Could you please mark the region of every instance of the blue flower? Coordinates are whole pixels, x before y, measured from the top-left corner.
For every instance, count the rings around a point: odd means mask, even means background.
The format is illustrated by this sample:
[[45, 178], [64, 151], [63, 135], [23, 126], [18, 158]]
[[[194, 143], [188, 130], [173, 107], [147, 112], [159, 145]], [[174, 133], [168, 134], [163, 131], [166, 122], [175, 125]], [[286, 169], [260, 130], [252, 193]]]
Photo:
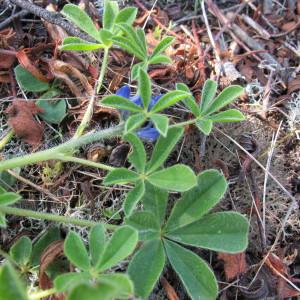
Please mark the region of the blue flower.
[[[152, 142], [156, 140], [159, 136], [159, 132], [155, 129], [153, 124], [152, 122], [148, 122], [145, 126], [138, 130], [137, 131], [137, 135], [141, 138]], [[136, 95], [132, 97], [130, 95], [131, 91], [130, 86], [126, 85], [117, 90], [116, 95], [121, 96], [130, 100], [137, 105], [142, 107], [143, 106], [140, 95]], [[156, 95], [158, 96], [153, 96], [151, 97], [151, 101], [148, 109], [151, 109], [156, 103], [160, 98], [163, 95]], [[127, 112], [123, 115], [124, 119], [128, 117], [128, 112]]]

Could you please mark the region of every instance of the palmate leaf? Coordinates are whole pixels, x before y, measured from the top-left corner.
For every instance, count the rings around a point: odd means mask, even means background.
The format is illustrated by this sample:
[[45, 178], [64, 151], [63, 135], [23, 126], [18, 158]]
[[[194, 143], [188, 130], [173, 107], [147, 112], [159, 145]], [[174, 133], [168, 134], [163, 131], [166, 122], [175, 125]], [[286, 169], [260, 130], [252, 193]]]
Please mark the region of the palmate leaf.
[[226, 88], [211, 102], [209, 104], [201, 113], [203, 115], [208, 115], [219, 110], [232, 102], [238, 97], [243, 94], [244, 90], [241, 86], [235, 85], [231, 85], [233, 86], [229, 86]]
[[140, 127], [146, 120], [146, 116], [144, 114], [140, 113], [139, 114], [135, 114], [130, 116], [126, 121], [125, 126], [125, 134], [129, 133]]
[[6, 261], [0, 268], [0, 299], [7, 300], [15, 299], [16, 300], [26, 300], [28, 299], [27, 294], [25, 288], [20, 280], [20, 277], [8, 261]]
[[248, 232], [249, 228], [248, 221], [245, 217], [238, 213], [234, 212], [220, 212], [206, 215], [197, 221], [169, 232], [165, 235], [171, 239], [181, 243], [212, 250], [221, 252], [236, 253], [242, 252], [246, 249], [248, 242]]
[[68, 300], [108, 300], [115, 299], [116, 293], [118, 291], [116, 286], [112, 283], [104, 283], [93, 285], [93, 286], [89, 283], [82, 283], [84, 284], [79, 284], [74, 287], [71, 291], [69, 297], [68, 295]]
[[72, 273], [67, 273], [56, 276], [54, 280], [54, 286], [57, 291], [62, 292], [69, 290], [70, 290], [74, 287], [81, 284], [88, 284], [88, 283], [91, 278], [90, 274], [86, 272], [74, 273], [76, 272], [70, 272]]
[[132, 41], [125, 37], [121, 36], [116, 36], [112, 38], [112, 40], [114, 43], [114, 44], [118, 46], [130, 54], [137, 57], [138, 58], [143, 61], [146, 59], [144, 54], [136, 44]]
[[133, 7], [125, 7], [124, 9], [120, 10], [120, 11], [116, 17], [115, 22], [115, 24], [126, 23], [131, 26], [136, 18], [137, 12], [138, 11], [137, 8]]
[[[64, 39], [62, 45], [58, 48], [61, 50], [83, 51], [91, 51], [104, 48], [106, 46], [100, 43], [94, 43], [88, 42], [77, 37], [68, 37]], [[100, 40], [100, 36], [99, 34], [99, 38]]]
[[[182, 100], [183, 104], [197, 117], [200, 116], [200, 109], [197, 103], [196, 102], [194, 97], [187, 97], [187, 98]], [[179, 90], [184, 91], [188, 93], [190, 93], [188, 86], [183, 83], [177, 83], [176, 85], [176, 89]]]
[[66, 18], [77, 26], [83, 31], [87, 33], [89, 36], [93, 37], [96, 41], [100, 41], [101, 42], [98, 31], [91, 18], [82, 10], [76, 5], [72, 4], [66, 4], [61, 12]]
[[139, 40], [139, 43], [143, 52], [144, 56], [144, 59], [146, 59], [147, 55], [147, 44], [145, 32], [142, 28], [137, 28], [136, 31], [137, 36]]
[[193, 171], [186, 165], [179, 164], [155, 172], [148, 176], [147, 179], [151, 184], [160, 188], [165, 189], [171, 191], [176, 191], [181, 192], [186, 191], [190, 189], [196, 185], [196, 177]]
[[103, 271], [108, 269], [114, 266], [121, 261], [127, 257], [132, 253], [136, 246], [138, 241], [138, 232], [133, 228], [129, 226], [122, 226], [114, 232], [111, 238], [106, 244], [106, 246], [102, 258], [100, 262], [95, 268], [99, 271]]
[[112, 45], [112, 39], [113, 35], [110, 30], [105, 29], [101, 29], [100, 31], [99, 29], [99, 35], [102, 42], [106, 47], [111, 47]]
[[64, 243], [64, 252], [66, 256], [74, 265], [82, 270], [87, 271], [90, 269], [90, 265], [89, 256], [87, 251], [83, 242], [78, 234], [72, 231], [71, 230], [68, 234]]
[[124, 140], [129, 142], [132, 146], [132, 151], [129, 153], [128, 158], [129, 162], [133, 165], [138, 172], [144, 172], [146, 163], [146, 152], [144, 146], [142, 142], [137, 135], [136, 135], [132, 133], [128, 133], [128, 134], [124, 136]]
[[2, 213], [0, 213], [0, 228], [6, 228], [6, 219], [4, 214]]
[[19, 194], [12, 192], [6, 192], [1, 194], [0, 195], [0, 206], [4, 206], [11, 205], [18, 201], [22, 198]]
[[144, 210], [147, 211], [151, 212], [159, 222], [161, 226], [164, 222], [167, 205], [168, 199], [168, 192], [164, 190], [158, 188], [154, 186], [149, 183], [146, 183], [145, 188], [146, 188], [145, 193], [143, 197], [143, 202]]
[[150, 59], [148, 63], [151, 64], [168, 64], [172, 63], [172, 62], [171, 58], [165, 55], [156, 55], [155, 57], [151, 58]]
[[134, 256], [130, 262], [128, 269], [128, 273], [130, 277], [134, 284], [135, 290], [135, 294], [141, 298], [146, 299], [149, 295], [153, 289], [163, 270], [165, 263], [165, 256], [163, 246], [161, 240], [152, 240], [145, 243]]
[[32, 249], [32, 243], [28, 236], [22, 236], [16, 241], [10, 249], [9, 253], [11, 257], [18, 265], [23, 266], [27, 265], [29, 262], [31, 257]]
[[142, 108], [134, 103], [128, 99], [120, 96], [114, 95], [109, 95], [111, 96], [107, 96], [99, 103], [102, 105], [113, 107], [122, 110], [127, 110], [131, 112], [142, 112], [143, 110]]
[[103, 225], [102, 224], [98, 224], [91, 228], [91, 229], [89, 233], [89, 252], [91, 257], [91, 261], [94, 266], [97, 265], [100, 261], [102, 257], [103, 251], [104, 253], [105, 243], [105, 230]]
[[151, 86], [151, 82], [150, 78], [146, 72], [142, 69], [140, 69], [139, 72], [138, 82], [139, 90], [139, 94], [140, 94], [144, 109], [145, 110], [147, 111], [150, 103], [151, 101], [151, 92], [152, 94]]
[[245, 120], [245, 116], [239, 111], [235, 109], [228, 109], [230, 110], [223, 111], [213, 115], [211, 115], [207, 118], [210, 118], [208, 119], [214, 122], [222, 122], [220, 123], [229, 122], [239, 122]]
[[131, 42], [129, 43], [135, 48], [130, 51], [133, 51], [139, 53], [140, 57], [142, 60], [146, 60], [147, 58], [147, 53], [145, 47], [145, 43], [144, 38], [142, 41], [141, 38], [141, 32], [138, 34], [136, 29], [135, 29], [131, 26], [125, 23], [121, 24], [118, 25], [118, 26], [126, 35], [126, 40]]
[[154, 171], [164, 164], [165, 161], [179, 140], [182, 136], [183, 132], [183, 128], [178, 128], [174, 127], [169, 129], [166, 137], [160, 136], [156, 143], [150, 160], [147, 166], [147, 172], [150, 173]]
[[224, 176], [216, 170], [207, 170], [198, 175], [197, 180], [197, 186], [183, 194], [182, 198], [176, 202], [172, 210], [167, 222], [165, 229], [166, 232], [179, 228], [194, 222], [200, 219], [204, 215], [212, 208], [218, 203], [224, 194], [227, 188], [227, 183]]
[[195, 124], [196, 124], [197, 128], [203, 133], [206, 135], [209, 135], [212, 130], [213, 126], [213, 121], [212, 121], [208, 119], [209, 120], [197, 120]]
[[126, 216], [129, 216], [135, 208], [136, 206], [143, 196], [145, 192], [145, 186], [144, 181], [141, 181], [136, 184], [136, 186], [130, 191], [129, 191], [123, 204], [123, 208]]
[[176, 272], [183, 283], [188, 293], [192, 300], [215, 300], [217, 296], [218, 290], [216, 279], [212, 271], [204, 260], [203, 260], [193, 252], [182, 247], [177, 244], [167, 240], [164, 240], [164, 243], [168, 259]]
[[183, 91], [177, 90], [174, 91], [172, 91], [165, 94], [159, 99], [153, 107], [152, 106], [151, 112], [156, 113], [163, 110], [164, 109], [171, 106], [180, 101], [187, 98], [192, 96], [190, 94]]
[[169, 119], [167, 116], [160, 114], [154, 114], [150, 117], [159, 133], [164, 137], [166, 137], [168, 132], [169, 123]]
[[138, 180], [139, 180], [139, 175], [135, 172], [132, 171], [125, 168], [117, 168], [117, 169], [110, 171], [104, 179], [103, 184], [105, 185], [118, 184], [122, 184], [130, 182], [134, 182]]
[[157, 56], [163, 52], [171, 45], [174, 40], [174, 38], [170, 36], [166, 36], [168, 37], [163, 38], [159, 43], [154, 49], [151, 58]]
[[151, 212], [147, 211], [140, 211], [133, 213], [130, 217], [126, 218], [126, 224], [131, 226], [138, 230], [139, 234], [139, 240], [148, 240], [152, 239], [159, 238], [160, 234], [160, 225], [157, 220], [155, 216]]
[[119, 273], [111, 273], [109, 274], [101, 274], [101, 275], [97, 277], [97, 281], [101, 284], [111, 284], [115, 287], [114, 290], [114, 299], [126, 299], [131, 298], [134, 293], [134, 287], [132, 282], [127, 274]]
[[201, 97], [200, 107], [201, 113], [207, 110], [210, 106], [215, 96], [217, 89], [217, 82], [209, 79], [210, 80], [206, 80], [203, 87]]
[[112, 30], [115, 23], [115, 20], [117, 16], [119, 13], [119, 9], [117, 1], [105, 0], [104, 3], [104, 9], [102, 23], [103, 21], [103, 28], [107, 30]]

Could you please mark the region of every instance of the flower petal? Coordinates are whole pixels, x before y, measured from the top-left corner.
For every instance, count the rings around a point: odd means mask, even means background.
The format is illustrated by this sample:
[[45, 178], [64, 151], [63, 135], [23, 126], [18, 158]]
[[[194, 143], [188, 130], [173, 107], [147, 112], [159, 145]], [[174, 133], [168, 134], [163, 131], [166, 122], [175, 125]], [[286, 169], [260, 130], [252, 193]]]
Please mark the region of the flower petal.
[[127, 85], [125, 85], [116, 91], [116, 95], [121, 96], [128, 99], [130, 98], [130, 95], [131, 91], [129, 86]]
[[149, 110], [153, 109], [152, 108], [156, 103], [163, 95], [161, 94], [159, 95], [153, 96], [151, 97], [151, 101], [149, 106]]
[[130, 100], [137, 105], [142, 107], [141, 97], [138, 95], [134, 95], [136, 96], [130, 97]]
[[156, 129], [151, 126], [153, 126], [152, 124], [145, 127], [144, 127], [137, 131], [137, 135], [141, 138], [151, 142], [153, 142], [158, 138], [160, 134], [159, 133]]

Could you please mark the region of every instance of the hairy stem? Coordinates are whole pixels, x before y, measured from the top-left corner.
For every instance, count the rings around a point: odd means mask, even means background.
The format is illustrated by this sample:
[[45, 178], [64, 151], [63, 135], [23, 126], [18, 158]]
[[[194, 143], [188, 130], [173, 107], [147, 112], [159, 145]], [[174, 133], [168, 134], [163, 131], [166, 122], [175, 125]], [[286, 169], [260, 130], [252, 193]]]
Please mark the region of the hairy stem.
[[55, 288], [50, 288], [52, 289], [37, 291], [39, 292], [32, 293], [28, 295], [29, 299], [30, 300], [39, 300], [43, 298], [47, 297], [56, 293], [57, 292]]
[[1, 139], [0, 144], [0, 150], [2, 150], [6, 145], [11, 140], [14, 135], [14, 132], [15, 131], [11, 130]]
[[64, 155], [60, 155], [56, 158], [62, 161], [78, 163], [84, 165], [101, 169], [105, 170], [110, 171], [114, 170], [115, 168], [104, 164], [95, 162], [88, 160], [75, 157], [71, 156]]
[[[8, 169], [12, 169], [17, 167], [21, 167], [29, 164], [33, 164], [38, 162], [50, 160], [65, 160], [64, 157], [69, 157], [73, 154], [75, 150], [84, 145], [107, 138], [117, 136], [122, 134], [124, 127], [123, 123], [119, 125], [112, 128], [110, 128], [92, 133], [89, 133], [77, 138], [78, 139], [72, 139], [58, 146], [45, 150], [23, 156], [10, 159], [6, 160], [0, 162], [0, 172]], [[105, 170], [109, 168], [108, 166], [105, 166]], [[76, 160], [75, 157], [72, 161]]]
[[[19, 208], [6, 206], [0, 206], [0, 212], [4, 214], [14, 215], [31, 218], [35, 219], [39, 219], [51, 221], [60, 223], [71, 224], [77, 226], [87, 227], [91, 227], [96, 225], [100, 223], [90, 220], [79, 219], [71, 217], [62, 216], [54, 214], [48, 213], [43, 213], [26, 209]], [[110, 230], [114, 230], [118, 228], [120, 226], [109, 224], [103, 223], [106, 229]]]
[[[89, 103], [82, 120], [80, 124], [75, 133], [74, 138], [77, 138], [81, 136], [88, 125], [92, 117], [95, 99], [95, 95], [94, 94], [92, 98], [91, 98]], [[97, 94], [98, 94], [102, 86], [106, 69], [107, 68], [108, 60], [109, 48], [104, 48], [104, 53], [98, 82], [97, 87]]]

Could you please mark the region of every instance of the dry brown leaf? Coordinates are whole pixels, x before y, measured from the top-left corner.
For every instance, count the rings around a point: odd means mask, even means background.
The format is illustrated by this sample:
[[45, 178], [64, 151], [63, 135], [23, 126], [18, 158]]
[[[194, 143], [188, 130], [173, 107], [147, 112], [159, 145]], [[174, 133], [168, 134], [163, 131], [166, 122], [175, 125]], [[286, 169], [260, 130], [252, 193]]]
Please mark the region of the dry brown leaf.
[[0, 70], [6, 70], [10, 68], [11, 68], [14, 63], [16, 59], [16, 57], [12, 55], [9, 55], [0, 53]]
[[298, 90], [300, 90], [300, 76], [299, 74], [296, 78], [288, 82], [288, 94], [290, 95], [294, 92]]
[[163, 277], [162, 276], [161, 282], [164, 288], [166, 293], [169, 300], [179, 300], [179, 298], [177, 294], [174, 289], [167, 280]]
[[224, 267], [226, 279], [227, 281], [231, 281], [239, 275], [245, 272], [247, 268], [247, 265], [245, 257], [245, 252], [241, 252], [243, 253], [234, 254], [222, 253], [218, 253], [218, 258], [224, 261]]
[[85, 97], [85, 96], [72, 80], [71, 76], [79, 79], [80, 82], [86, 94], [90, 97], [94, 94], [94, 90], [92, 86], [90, 84], [86, 76], [83, 74], [78, 70], [71, 65], [62, 61], [58, 60], [53, 60], [49, 62], [49, 66], [52, 73], [57, 77], [63, 80], [68, 86], [72, 92], [77, 98], [81, 99]]
[[[53, 24], [50, 23], [42, 19], [43, 23], [49, 34], [49, 35], [53, 41], [61, 41], [65, 38], [69, 36], [68, 35], [60, 26]], [[47, 5], [46, 9], [51, 12], [57, 12], [56, 6], [51, 3], [48, 5]]]
[[29, 72], [35, 77], [42, 81], [47, 82], [51, 81], [50, 80], [40, 72], [38, 68], [32, 63], [27, 54], [27, 52], [30, 50], [28, 49], [22, 49], [17, 52], [16, 55], [17, 58], [22, 67], [26, 69]]
[[27, 143], [33, 146], [36, 146], [40, 144], [43, 136], [43, 132], [44, 126], [35, 120], [34, 116], [37, 114], [45, 111], [38, 107], [34, 102], [26, 101], [22, 99], [17, 99], [7, 108], [6, 112], [8, 116], [8, 123], [13, 129], [16, 135]]
[[50, 244], [43, 252], [41, 256], [40, 262], [39, 277], [39, 285], [41, 289], [47, 289], [52, 287], [52, 283], [46, 273], [46, 270], [50, 264], [51, 263], [57, 258], [63, 255], [63, 246], [64, 242], [61, 240], [57, 241], [55, 241]]

